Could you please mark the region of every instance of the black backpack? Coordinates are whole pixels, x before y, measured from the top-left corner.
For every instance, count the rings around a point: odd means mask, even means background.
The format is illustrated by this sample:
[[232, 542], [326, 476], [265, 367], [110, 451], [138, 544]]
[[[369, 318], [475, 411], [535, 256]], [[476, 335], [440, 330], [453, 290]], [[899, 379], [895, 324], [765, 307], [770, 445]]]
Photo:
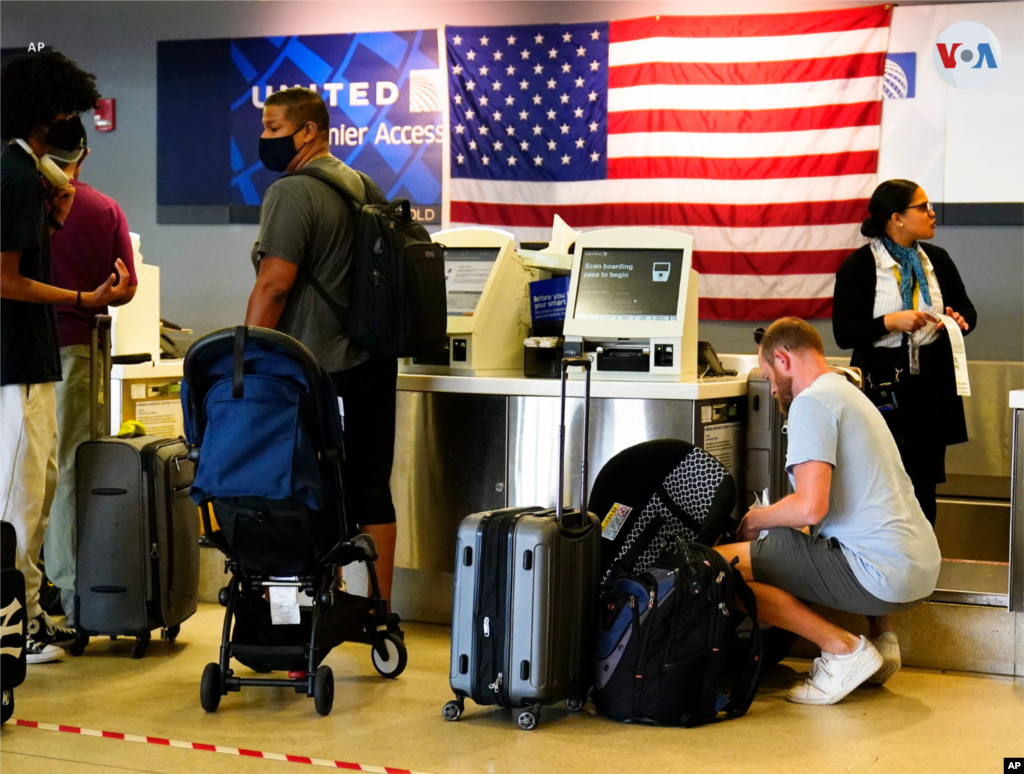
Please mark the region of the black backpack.
[[308, 271], [303, 271], [303, 276], [331, 309], [354, 341], [373, 355], [385, 357], [408, 357], [434, 355], [445, 350], [447, 331], [447, 318], [443, 247], [433, 242], [425, 228], [412, 217], [410, 203], [405, 198], [388, 202], [366, 175], [359, 173], [370, 201], [364, 205], [326, 171], [306, 166], [287, 175], [303, 175], [320, 180], [333, 188], [351, 210], [354, 229], [353, 248], [353, 288], [350, 308], [347, 314]]
[[3, 631], [0, 640], [3, 651], [0, 657], [3, 699], [1, 720], [5, 724], [14, 712], [14, 689], [24, 681], [26, 673], [25, 637], [27, 621], [26, 592], [24, 576], [16, 567], [17, 537], [13, 524], [5, 521], [0, 523], [0, 578], [0, 615]]
[[638, 444], [615, 455], [602, 468], [596, 480], [588, 506], [602, 521], [600, 576], [603, 583], [610, 580], [615, 567], [638, 576], [652, 566], [664, 547], [675, 535], [691, 542], [712, 545], [735, 524], [731, 516], [736, 500], [736, 487], [727, 469], [709, 453], [685, 441], [673, 439], [658, 439]]
[[[714, 721], [723, 709], [729, 718], [742, 716], [749, 708], [759, 687], [762, 647], [754, 595], [736, 570], [716, 550], [678, 539], [647, 572], [640, 575], [618, 574], [601, 596], [595, 654], [594, 706], [617, 721], [659, 725], [692, 727]], [[721, 693], [719, 686], [735, 627], [742, 614], [736, 608], [736, 598], [742, 602], [753, 623], [741, 669], [729, 694]]]

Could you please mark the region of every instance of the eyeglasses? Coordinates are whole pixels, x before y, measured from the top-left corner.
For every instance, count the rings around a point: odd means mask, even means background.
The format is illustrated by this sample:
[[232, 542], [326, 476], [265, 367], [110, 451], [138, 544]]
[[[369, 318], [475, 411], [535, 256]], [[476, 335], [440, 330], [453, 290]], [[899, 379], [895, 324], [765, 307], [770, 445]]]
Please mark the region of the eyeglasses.
[[916, 205], [909, 206], [906, 210], [911, 210], [915, 209], [920, 210], [923, 212], [932, 212], [934, 211], [931, 203], [926, 201], [926, 202]]
[[755, 343], [760, 346], [762, 340], [766, 337], [776, 340], [783, 349], [790, 351], [788, 346], [785, 345], [783, 341], [776, 336], [766, 333], [764, 328], [760, 327], [756, 327], [753, 332]]

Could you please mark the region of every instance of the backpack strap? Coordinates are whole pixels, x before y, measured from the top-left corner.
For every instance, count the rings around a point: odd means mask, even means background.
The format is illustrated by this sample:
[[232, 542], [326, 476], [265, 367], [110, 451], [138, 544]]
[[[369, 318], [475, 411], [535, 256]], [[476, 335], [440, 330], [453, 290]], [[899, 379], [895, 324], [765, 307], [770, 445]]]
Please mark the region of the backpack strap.
[[739, 571], [733, 568], [737, 596], [745, 608], [752, 623], [751, 637], [743, 666], [729, 694], [729, 701], [725, 708], [726, 715], [731, 718], [742, 716], [750, 707], [759, 687], [763, 650], [761, 631], [757, 619], [757, 608], [756, 597], [741, 575]]
[[693, 516], [682, 509], [674, 500], [664, 485], [664, 481], [660, 481], [658, 485], [656, 491], [662, 503], [666, 506], [676, 519], [680, 521], [685, 525], [693, 532], [695, 536], [700, 534], [702, 524], [696, 520]]
[[244, 325], [235, 328], [233, 354], [232, 383], [232, 398], [237, 400], [244, 399], [244, 354], [247, 329]]
[[[350, 230], [354, 233], [358, 225], [359, 213], [363, 203], [356, 198], [354, 194], [324, 170], [317, 168], [311, 168], [307, 166], [297, 170], [286, 173], [281, 177], [302, 176], [313, 178], [321, 181], [338, 193], [350, 210]], [[348, 330], [348, 318], [346, 312], [330, 295], [319, 281], [309, 271], [305, 262], [299, 262], [297, 271], [321, 298], [335, 316], [344, 330]], [[361, 172], [357, 172], [363, 184], [368, 201], [373, 199], [372, 192], [376, 187], [368, 177]]]

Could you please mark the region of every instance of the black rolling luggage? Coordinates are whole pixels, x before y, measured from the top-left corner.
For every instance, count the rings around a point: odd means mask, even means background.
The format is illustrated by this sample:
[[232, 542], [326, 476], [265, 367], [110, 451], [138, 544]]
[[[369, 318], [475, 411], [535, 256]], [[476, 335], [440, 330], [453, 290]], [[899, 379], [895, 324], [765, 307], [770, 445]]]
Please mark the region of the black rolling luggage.
[[166, 639], [174, 641], [181, 623], [196, 611], [199, 585], [199, 518], [188, 493], [193, 481], [193, 469], [184, 440], [143, 436], [125, 439], [110, 437], [84, 443], [78, 449], [76, 459], [77, 491], [77, 571], [75, 616], [78, 639], [71, 647], [72, 655], [80, 655], [91, 635], [128, 635], [137, 637], [131, 654], [137, 658], [145, 654], [152, 630], [161, 628]]
[[10, 719], [14, 710], [14, 689], [24, 681], [26, 673], [25, 641], [27, 618], [25, 581], [22, 572], [16, 569], [17, 539], [15, 527], [10, 522], [0, 522], [0, 598], [0, 660], [0, 680], [2, 684], [2, 724]]
[[[520, 709], [517, 721], [523, 730], [532, 730], [539, 720], [541, 707], [564, 700], [569, 711], [582, 710], [592, 681], [593, 634], [596, 607], [599, 528], [595, 515], [588, 512], [586, 491], [590, 361], [583, 357], [562, 360], [562, 405], [557, 509], [527, 507], [472, 514], [459, 526], [455, 574], [450, 683], [457, 698], [444, 706], [443, 717], [450, 721], [460, 720], [467, 697], [482, 705], [496, 705]], [[584, 443], [580, 510], [562, 510], [561, 503], [565, 452], [565, 375], [567, 366], [585, 366], [587, 377], [584, 405]]]

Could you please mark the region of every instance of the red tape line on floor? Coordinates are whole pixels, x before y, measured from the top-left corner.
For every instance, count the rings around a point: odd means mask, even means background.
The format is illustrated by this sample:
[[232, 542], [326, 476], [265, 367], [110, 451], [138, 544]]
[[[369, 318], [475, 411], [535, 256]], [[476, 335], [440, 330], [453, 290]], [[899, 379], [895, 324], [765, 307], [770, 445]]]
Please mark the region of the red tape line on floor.
[[224, 746], [180, 741], [156, 737], [143, 736], [64, 725], [58, 725], [19, 719], [12, 719], [11, 724], [19, 727], [53, 731], [97, 737], [218, 753], [298, 763], [379, 774], [424, 774], [406, 769], [376, 766], [340, 761], [260, 751]]

